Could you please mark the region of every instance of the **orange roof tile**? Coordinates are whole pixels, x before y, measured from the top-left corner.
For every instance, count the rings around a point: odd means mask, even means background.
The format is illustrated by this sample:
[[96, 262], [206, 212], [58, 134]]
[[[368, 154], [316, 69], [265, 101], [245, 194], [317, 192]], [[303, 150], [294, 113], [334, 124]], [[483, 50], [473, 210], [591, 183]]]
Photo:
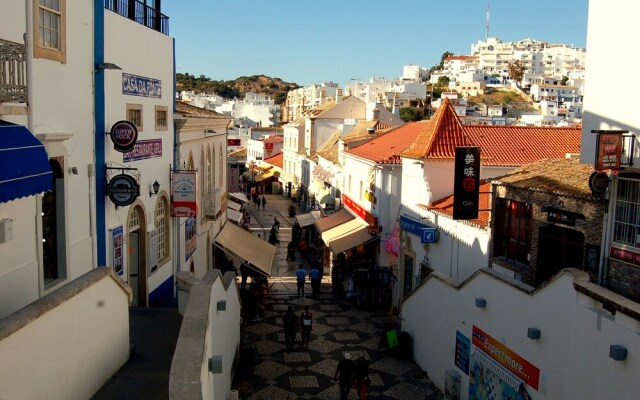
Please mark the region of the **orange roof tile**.
[[481, 147], [481, 157], [485, 166], [521, 166], [541, 159], [552, 158], [563, 158], [568, 153], [580, 154], [581, 128], [577, 127], [539, 127], [517, 126], [465, 125], [463, 129], [477, 146]]
[[[491, 214], [491, 198], [492, 192], [491, 183], [486, 180], [480, 181], [479, 194], [479, 210], [477, 219], [463, 221], [483, 228], [488, 228]], [[430, 206], [418, 204], [418, 207], [452, 217], [453, 217], [453, 204], [454, 196], [450, 195], [442, 199], [436, 201]]]
[[281, 136], [274, 136], [264, 139], [263, 138], [263, 143], [279, 143], [284, 141], [284, 138]]
[[398, 154], [410, 146], [423, 131], [428, 124], [424, 122], [416, 122], [406, 124], [391, 130], [361, 145], [345, 152], [377, 163], [389, 163], [400, 164], [401, 160]]
[[445, 98], [433, 117], [428, 121], [425, 128], [417, 138], [414, 143], [405, 150], [400, 153], [400, 156], [418, 159], [424, 158], [439, 159], [451, 159], [455, 158], [455, 148], [462, 146], [472, 146], [473, 144], [464, 131], [463, 127], [449, 99]]
[[283, 167], [283, 153], [281, 152], [276, 155], [272, 157], [264, 159], [264, 162], [270, 164], [274, 166], [282, 169]]

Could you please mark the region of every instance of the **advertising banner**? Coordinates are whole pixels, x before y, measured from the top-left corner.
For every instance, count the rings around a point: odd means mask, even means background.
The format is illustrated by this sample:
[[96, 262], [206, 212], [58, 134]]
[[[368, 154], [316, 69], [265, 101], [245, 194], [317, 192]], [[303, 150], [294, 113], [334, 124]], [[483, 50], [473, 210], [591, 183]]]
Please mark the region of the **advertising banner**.
[[197, 205], [196, 176], [196, 172], [172, 172], [172, 191], [171, 195], [172, 201], [171, 213], [172, 217], [183, 217], [192, 218], [197, 216]]
[[619, 170], [620, 168], [622, 151], [622, 133], [598, 133], [598, 150], [596, 164], [596, 170], [600, 171], [608, 169], [615, 170]]
[[121, 225], [110, 230], [111, 235], [112, 251], [112, 267], [117, 275], [122, 276], [124, 272], [123, 263], [123, 226]]
[[186, 220], [185, 225], [185, 261], [188, 261], [191, 256], [195, 251], [197, 246], [197, 218], [190, 218]]
[[530, 398], [528, 390], [532, 389], [537, 390], [539, 385], [540, 370], [500, 342], [477, 327], [473, 325], [472, 343], [475, 347], [471, 357], [469, 371], [469, 398], [481, 400], [489, 399], [494, 400], [509, 398]]

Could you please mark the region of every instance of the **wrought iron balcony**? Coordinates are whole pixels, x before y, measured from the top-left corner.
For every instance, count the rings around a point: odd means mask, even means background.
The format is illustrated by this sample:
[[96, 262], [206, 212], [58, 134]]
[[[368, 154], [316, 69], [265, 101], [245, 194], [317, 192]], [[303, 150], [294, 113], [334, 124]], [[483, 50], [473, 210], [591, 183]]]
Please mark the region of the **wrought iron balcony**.
[[149, 6], [142, 2], [137, 0], [104, 0], [105, 8], [140, 24], [169, 36], [169, 18], [158, 10]]
[[28, 93], [26, 65], [26, 45], [20, 43], [12, 42], [0, 39], [0, 102], [28, 103]]

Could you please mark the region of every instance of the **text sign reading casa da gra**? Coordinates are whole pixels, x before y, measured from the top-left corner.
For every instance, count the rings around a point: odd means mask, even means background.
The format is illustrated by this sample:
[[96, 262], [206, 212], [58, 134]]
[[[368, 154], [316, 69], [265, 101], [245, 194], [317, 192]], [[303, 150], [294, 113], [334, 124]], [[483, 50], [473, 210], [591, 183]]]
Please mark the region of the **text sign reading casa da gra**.
[[145, 97], [160, 98], [162, 93], [160, 80], [140, 76], [124, 73], [122, 75], [122, 94]]

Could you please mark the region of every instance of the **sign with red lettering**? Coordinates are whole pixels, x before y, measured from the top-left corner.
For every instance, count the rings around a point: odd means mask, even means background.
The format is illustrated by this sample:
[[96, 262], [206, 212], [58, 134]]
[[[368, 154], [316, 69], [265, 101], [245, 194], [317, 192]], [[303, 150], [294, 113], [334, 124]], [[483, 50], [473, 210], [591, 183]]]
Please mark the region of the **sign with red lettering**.
[[193, 218], [197, 216], [197, 208], [196, 173], [194, 172], [173, 172], [172, 175], [172, 194], [171, 192], [172, 202], [171, 213], [172, 217], [182, 217]]
[[540, 370], [500, 342], [495, 339], [474, 325], [472, 333], [472, 344], [503, 367], [514, 374], [532, 388], [537, 390], [539, 384]]
[[598, 136], [596, 170], [601, 171], [607, 169], [618, 170], [620, 169], [622, 149], [622, 133], [599, 133]]
[[150, 140], [140, 140], [134, 145], [132, 150], [123, 154], [123, 162], [129, 162], [133, 161], [158, 157], [162, 157], [162, 139], [152, 139]]
[[240, 146], [241, 144], [241, 139], [227, 139], [227, 145], [230, 146]]
[[377, 218], [372, 214], [365, 210], [359, 205], [343, 193], [342, 197], [342, 201], [345, 207], [347, 207], [371, 226], [377, 226]]
[[610, 251], [610, 258], [632, 264], [636, 265], [640, 265], [640, 253], [634, 252], [611, 246]]

